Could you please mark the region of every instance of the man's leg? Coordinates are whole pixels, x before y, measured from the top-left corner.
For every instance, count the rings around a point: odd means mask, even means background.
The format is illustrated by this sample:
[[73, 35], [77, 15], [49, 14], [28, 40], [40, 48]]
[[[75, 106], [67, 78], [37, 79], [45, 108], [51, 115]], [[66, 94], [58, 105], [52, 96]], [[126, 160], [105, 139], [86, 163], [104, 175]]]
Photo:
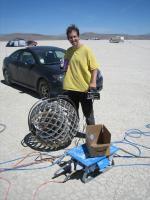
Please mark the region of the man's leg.
[[81, 93], [80, 98], [80, 100], [84, 116], [86, 117], [86, 121], [87, 125], [95, 125], [94, 113], [93, 108], [93, 103], [91, 99], [87, 99], [87, 94], [85, 93]]
[[67, 95], [72, 101], [73, 102], [79, 118], [79, 111], [78, 113], [79, 107], [79, 92], [73, 91], [68, 91], [64, 93], [67, 94]]

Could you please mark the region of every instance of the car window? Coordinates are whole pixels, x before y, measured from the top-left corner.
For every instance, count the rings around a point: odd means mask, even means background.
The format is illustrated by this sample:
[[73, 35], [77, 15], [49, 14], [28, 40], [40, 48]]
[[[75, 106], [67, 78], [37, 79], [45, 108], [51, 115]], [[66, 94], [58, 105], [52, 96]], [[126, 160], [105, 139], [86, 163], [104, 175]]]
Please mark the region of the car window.
[[10, 41], [9, 44], [9, 46], [14, 46], [14, 41]]
[[34, 50], [36, 54], [36, 55], [38, 58], [41, 64], [53, 64], [60, 63], [64, 56], [64, 50], [60, 51], [62, 50], [58, 50], [52, 49], [53, 50], [47, 49], [36, 49]]
[[22, 40], [19, 40], [18, 42], [18, 46], [26, 46], [26, 41]]
[[10, 57], [12, 61], [17, 61], [20, 53], [20, 51], [18, 51], [10, 55]]
[[55, 51], [55, 52], [58, 58], [63, 59], [64, 57], [65, 52], [64, 51], [56, 50]]
[[51, 64], [55, 63], [60, 62], [60, 60], [57, 56], [57, 55], [54, 51], [48, 50], [50, 51], [45, 52], [44, 63], [47, 64]]
[[61, 68], [63, 68], [64, 64], [64, 59], [65, 51], [57, 50], [55, 50], [55, 52], [60, 61]]
[[29, 52], [24, 51], [20, 56], [20, 62], [30, 64], [34, 64], [35, 62], [35, 60], [32, 54]]

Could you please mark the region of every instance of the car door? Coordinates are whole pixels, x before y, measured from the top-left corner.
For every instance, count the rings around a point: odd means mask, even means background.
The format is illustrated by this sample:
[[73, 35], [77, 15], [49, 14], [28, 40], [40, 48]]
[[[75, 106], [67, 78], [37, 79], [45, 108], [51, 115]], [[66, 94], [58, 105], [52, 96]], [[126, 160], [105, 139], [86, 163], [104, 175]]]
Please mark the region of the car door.
[[34, 87], [34, 86], [36, 75], [35, 71], [36, 63], [35, 59], [31, 52], [30, 52], [26, 50], [24, 50], [20, 55], [19, 61], [18, 72], [19, 78], [19, 82], [23, 84], [28, 86], [29, 87]]
[[9, 70], [11, 77], [12, 80], [17, 81], [18, 81], [18, 69], [19, 61], [18, 63], [19, 56], [21, 52], [20, 50], [18, 51], [17, 51], [10, 55], [9, 60]]

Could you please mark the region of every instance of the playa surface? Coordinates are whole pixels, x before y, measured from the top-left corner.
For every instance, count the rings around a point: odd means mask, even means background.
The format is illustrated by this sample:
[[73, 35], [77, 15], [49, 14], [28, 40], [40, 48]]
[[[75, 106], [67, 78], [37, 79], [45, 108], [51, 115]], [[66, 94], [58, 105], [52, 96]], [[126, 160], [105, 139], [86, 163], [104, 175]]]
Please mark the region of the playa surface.
[[[17, 166], [27, 163], [32, 164], [35, 160], [39, 153], [29, 147], [25, 147], [20, 143], [29, 132], [28, 123], [28, 114], [30, 109], [38, 99], [34, 93], [21, 87], [11, 87], [4, 84], [2, 72], [2, 63], [3, 59], [18, 48], [9, 47], [5, 48], [6, 42], [0, 42], [0, 123], [6, 125], [6, 129], [0, 133], [0, 139], [1, 143], [0, 148], [0, 168], [12, 168], [16, 167], [16, 170], [2, 171], [0, 175], [0, 200], [4, 199], [13, 200], [30, 200], [34, 199], [39, 200], [47, 199], [84, 200], [95, 200], [99, 199], [106, 200], [150, 200], [150, 158], [134, 158], [130, 159], [124, 158], [114, 158], [115, 166], [108, 171], [98, 176], [88, 183], [82, 183], [79, 175], [72, 177], [72, 179], [65, 183], [60, 183], [64, 176], [53, 179], [57, 182], [50, 182], [54, 172], [59, 168], [57, 164], [49, 168], [50, 161], [46, 160], [39, 164], [30, 165], [29, 167], [22, 167], [20, 171]], [[111, 133], [111, 141], [119, 141], [123, 139], [125, 131], [132, 129], [139, 129], [142, 131], [150, 131], [144, 126], [150, 123], [150, 41], [126, 41], [123, 43], [114, 44], [104, 40], [86, 40], [81, 42], [92, 48], [100, 64], [100, 68], [104, 78], [104, 87], [101, 93], [101, 100], [94, 101], [94, 107], [96, 123], [105, 125]], [[70, 45], [67, 41], [38, 41], [38, 45], [48, 45], [61, 47], [67, 49]], [[148, 146], [150, 143], [150, 137], [142, 135], [142, 138], [129, 138], [133, 141]], [[138, 154], [138, 150], [129, 145], [123, 145], [121, 147], [134, 154]], [[150, 156], [150, 149], [140, 147], [143, 156]], [[49, 155], [59, 155], [63, 154], [64, 150], [54, 152], [49, 152]], [[84, 124], [81, 109], [80, 111], [80, 130]], [[71, 147], [75, 146], [77, 138], [72, 141]], [[23, 158], [12, 162], [4, 162], [19, 158]], [[34, 170], [41, 167], [46, 168]], [[148, 166], [143, 164], [149, 164]]]

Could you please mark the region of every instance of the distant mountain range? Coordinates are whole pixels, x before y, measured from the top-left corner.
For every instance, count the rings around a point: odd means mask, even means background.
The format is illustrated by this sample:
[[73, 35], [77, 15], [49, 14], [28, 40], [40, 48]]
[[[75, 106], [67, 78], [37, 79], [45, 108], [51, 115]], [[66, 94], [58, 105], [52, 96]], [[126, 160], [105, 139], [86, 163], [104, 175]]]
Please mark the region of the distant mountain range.
[[[41, 34], [27, 33], [10, 33], [12, 34], [8, 34], [0, 35], [0, 41], [8, 41], [17, 38], [21, 38], [25, 40], [63, 40], [67, 39], [65, 35], [45, 35]], [[99, 40], [105, 40], [109, 39], [114, 36], [124, 36], [125, 40], [150, 40], [150, 34], [138, 35], [120, 34], [102, 34], [91, 32], [88, 32], [80, 34], [80, 38], [82, 39]]]

